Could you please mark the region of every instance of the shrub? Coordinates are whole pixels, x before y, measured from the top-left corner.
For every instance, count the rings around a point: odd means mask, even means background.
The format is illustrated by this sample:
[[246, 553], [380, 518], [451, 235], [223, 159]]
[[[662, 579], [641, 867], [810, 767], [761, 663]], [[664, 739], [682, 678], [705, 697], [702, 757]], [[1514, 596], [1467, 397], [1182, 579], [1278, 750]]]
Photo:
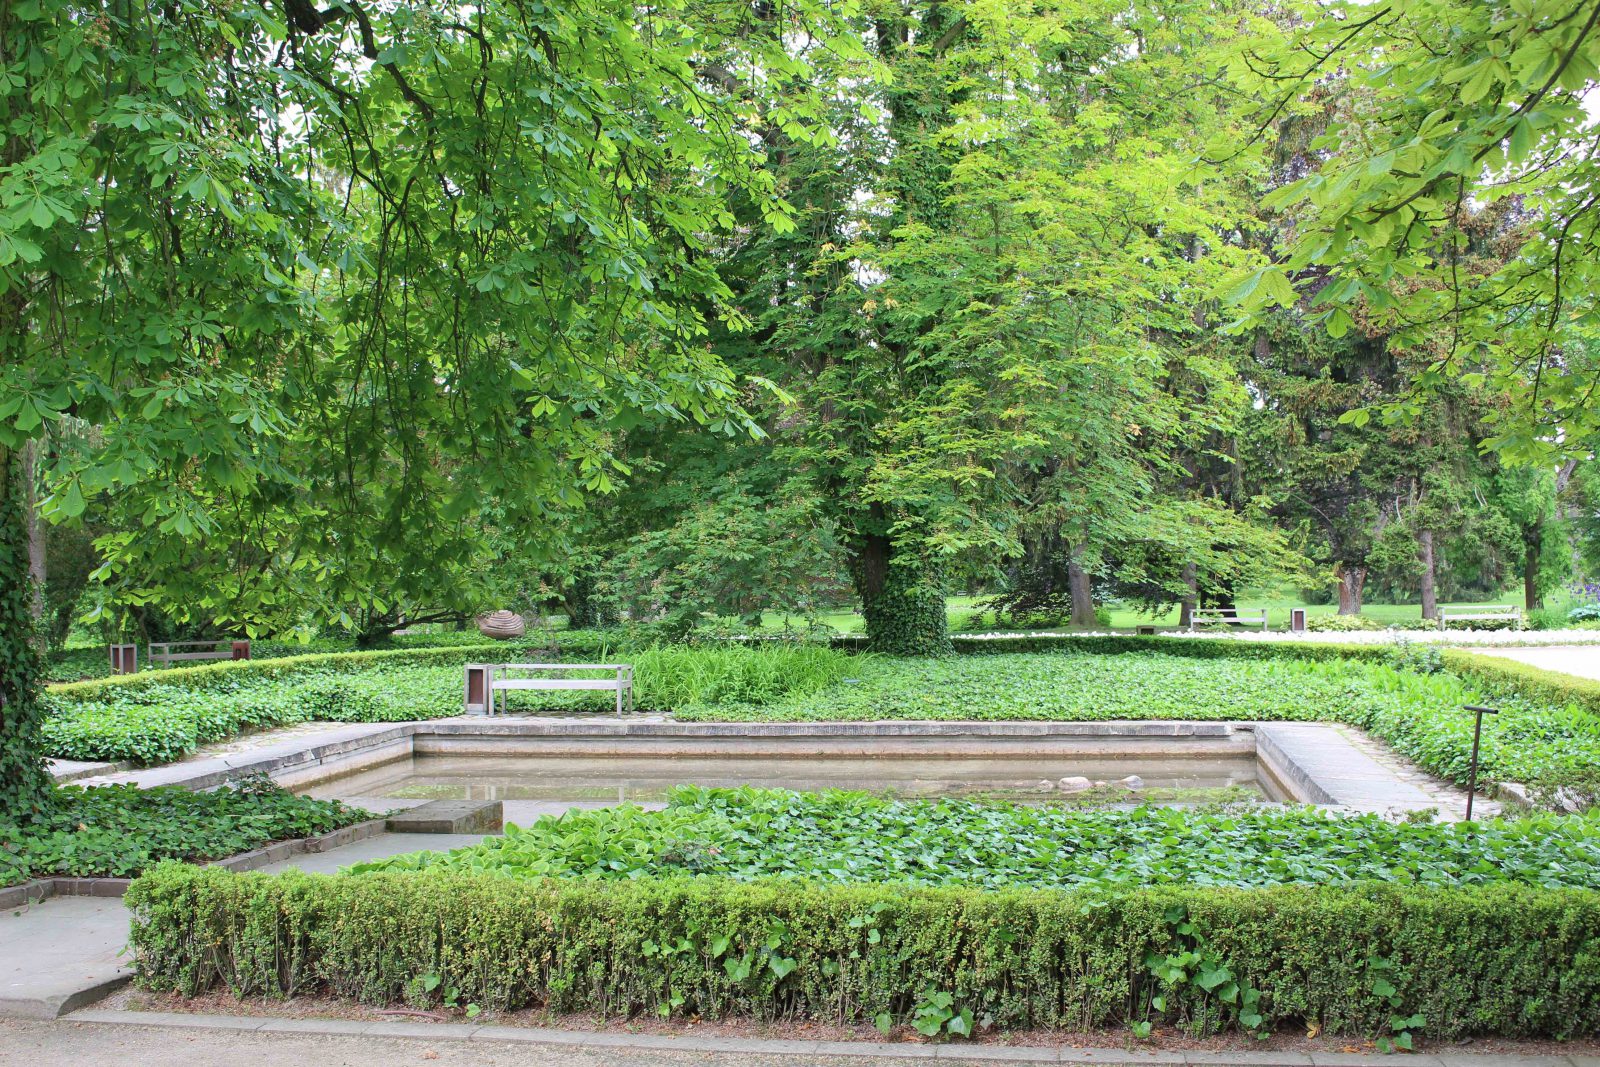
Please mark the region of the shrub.
[[298, 797], [265, 780], [249, 780], [205, 793], [174, 787], [138, 788], [132, 785], [58, 789], [55, 805], [23, 826], [0, 814], [0, 886], [51, 875], [79, 877], [134, 875], [165, 859], [201, 861], [222, 858], [276, 841], [325, 833], [371, 817], [368, 813], [339, 802]]
[[1375, 619], [1360, 615], [1332, 615], [1309, 616], [1306, 620], [1306, 629], [1311, 632], [1344, 632], [1375, 631], [1385, 629], [1384, 624]]
[[194, 995], [224, 988], [239, 996], [335, 995], [370, 1004], [438, 1004], [443, 990], [491, 1011], [536, 1007], [609, 1016], [800, 1018], [884, 1025], [923, 1019], [930, 1005], [999, 1028], [1099, 1028], [1164, 1018], [1197, 1031], [1317, 1024], [1329, 1033], [1391, 1034], [1397, 1022], [1441, 1039], [1470, 1034], [1566, 1038], [1600, 1032], [1600, 892], [1505, 886], [1469, 889], [1378, 886], [1232, 890], [1201, 886], [1154, 887], [1119, 893], [811, 885], [797, 882], [739, 883], [717, 878], [596, 882], [579, 879], [510, 879], [483, 872], [424, 871], [341, 876], [253, 875], [165, 864], [138, 880], [128, 893], [137, 979], [148, 989]]

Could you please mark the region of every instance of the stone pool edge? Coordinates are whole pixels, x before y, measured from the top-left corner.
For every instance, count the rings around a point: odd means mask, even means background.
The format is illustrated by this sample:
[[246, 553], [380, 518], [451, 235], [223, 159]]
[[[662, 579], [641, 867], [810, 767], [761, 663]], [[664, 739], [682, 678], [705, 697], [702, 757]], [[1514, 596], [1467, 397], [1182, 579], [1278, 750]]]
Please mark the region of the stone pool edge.
[[403, 723], [353, 724], [310, 738], [296, 738], [242, 752], [84, 779], [81, 784], [123, 783], [209, 789], [252, 774], [267, 774], [295, 789], [421, 754], [647, 755], [792, 756], [814, 755], [1038, 757], [1044, 745], [1054, 754], [1133, 758], [1158, 752], [1168, 757], [1252, 754], [1286, 800], [1358, 811], [1407, 812], [1441, 807], [1440, 801], [1361, 751], [1337, 724], [1232, 721], [970, 722], [895, 720], [873, 722], [705, 723], [465, 716]]

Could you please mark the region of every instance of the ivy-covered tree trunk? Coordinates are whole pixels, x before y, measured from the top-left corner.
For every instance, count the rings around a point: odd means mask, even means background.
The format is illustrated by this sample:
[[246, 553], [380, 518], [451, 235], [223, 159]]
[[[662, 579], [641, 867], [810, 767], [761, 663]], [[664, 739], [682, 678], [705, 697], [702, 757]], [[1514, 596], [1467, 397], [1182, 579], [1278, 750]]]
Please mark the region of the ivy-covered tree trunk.
[[45, 634], [42, 624], [44, 615], [47, 577], [47, 554], [44, 524], [39, 514], [37, 494], [41, 449], [39, 440], [30, 440], [24, 444], [21, 464], [24, 493], [28, 551], [28, 572], [31, 585], [31, 611], [37, 627], [36, 639], [44, 648]]
[[586, 570], [576, 572], [563, 592], [562, 600], [568, 619], [568, 626], [572, 629], [597, 629], [615, 626], [619, 621], [619, 616], [613, 604], [598, 595], [598, 583], [594, 574]]
[[43, 713], [38, 694], [42, 665], [33, 641], [35, 627], [30, 595], [27, 504], [28, 493], [19, 452], [0, 443], [0, 811], [22, 821], [44, 809], [52, 801], [52, 783], [38, 744], [38, 732]]
[[851, 576], [861, 600], [869, 644], [874, 650], [897, 655], [937, 655], [951, 651], [944, 597], [936, 572], [926, 563], [896, 557], [892, 540], [886, 535], [873, 534], [860, 537], [852, 547], [850, 563]]

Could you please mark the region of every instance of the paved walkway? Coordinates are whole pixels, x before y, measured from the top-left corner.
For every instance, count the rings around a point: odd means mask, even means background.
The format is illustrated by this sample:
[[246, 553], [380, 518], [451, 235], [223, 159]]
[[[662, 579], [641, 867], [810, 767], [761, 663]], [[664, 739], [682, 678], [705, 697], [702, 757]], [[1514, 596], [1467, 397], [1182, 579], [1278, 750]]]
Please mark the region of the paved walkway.
[[[123, 953], [129, 937], [129, 917], [121, 899], [62, 896], [0, 914], [0, 1017], [53, 1018], [101, 998], [131, 978], [131, 959]], [[324, 853], [305, 853], [262, 869], [275, 873], [291, 867], [324, 874], [353, 863], [426, 849], [445, 850], [477, 842], [483, 835], [382, 834]]]
[[[375, 1023], [89, 1011], [65, 1020], [49, 1022], [0, 1022], [0, 1062], [39, 1067], [77, 1067], [81, 1064], [138, 1064], [143, 1067], [249, 1062], [255, 1067], [395, 1067], [426, 1062], [549, 1067], [668, 1067], [686, 1064], [715, 1064], [721, 1067], [837, 1067], [922, 1060], [973, 1067], [994, 1062], [1245, 1067], [1340, 1067], [1391, 1062], [1389, 1057], [1315, 1052], [1168, 1052], [1106, 1048], [1038, 1048], [994, 1045], [846, 1042], [639, 1035], [613, 1031], [598, 1033], [465, 1024]], [[1405, 1055], [1405, 1067], [1600, 1067], [1599, 1057], [1473, 1055], [1452, 1053]]]
[[120, 898], [54, 897], [26, 908], [0, 914], [0, 1014], [46, 1019], [95, 1001], [126, 982], [132, 974], [119, 954], [128, 940], [128, 915]]
[[1558, 647], [1524, 648], [1477, 648], [1470, 650], [1478, 653], [1511, 659], [1537, 667], [1600, 681], [1600, 647], [1564, 646]]

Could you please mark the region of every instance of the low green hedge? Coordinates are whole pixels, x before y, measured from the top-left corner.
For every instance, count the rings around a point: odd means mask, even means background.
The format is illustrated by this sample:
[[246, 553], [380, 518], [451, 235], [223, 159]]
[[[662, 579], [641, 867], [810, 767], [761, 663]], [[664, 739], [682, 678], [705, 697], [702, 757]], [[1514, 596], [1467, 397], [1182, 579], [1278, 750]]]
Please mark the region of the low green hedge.
[[[987, 655], [1017, 653], [1070, 652], [1099, 655], [1117, 655], [1142, 652], [1199, 659], [1289, 660], [1316, 660], [1347, 659], [1382, 662], [1393, 656], [1393, 648], [1379, 645], [1300, 641], [1237, 641], [1152, 635], [1022, 634], [993, 637], [953, 634], [950, 638], [953, 653], [964, 655]], [[867, 639], [857, 635], [842, 635], [833, 639], [833, 646], [844, 650], [866, 650]]]
[[[43, 700], [51, 713], [41, 725], [41, 744], [50, 757], [157, 764], [180, 758], [201, 744], [229, 739], [245, 731], [312, 721], [373, 722], [414, 721], [458, 715], [462, 710], [462, 664], [476, 659], [515, 660], [515, 649], [496, 647], [314, 656], [256, 663], [232, 662], [61, 687], [47, 692]], [[610, 658], [633, 665], [638, 707], [663, 710], [698, 700], [774, 701], [793, 694], [813, 692], [841, 679], [858, 660], [819, 646], [786, 644], [769, 647], [653, 647], [624, 652]], [[509, 703], [514, 710], [601, 710], [614, 698], [604, 691], [517, 692]]]
[[[1443, 666], [1457, 674], [1477, 681], [1501, 694], [1518, 696], [1532, 702], [1574, 707], [1600, 716], [1600, 681], [1548, 670], [1503, 657], [1474, 653], [1456, 649], [1445, 649], [1440, 656]], [[1600, 662], [1600, 646], [1595, 646], [1593, 654]]]
[[531, 645], [495, 642], [483, 644], [423, 649], [409, 649], [313, 654], [267, 659], [210, 662], [188, 667], [150, 671], [50, 686], [46, 692], [61, 703], [104, 701], [122, 695], [159, 687], [199, 690], [225, 689], [256, 680], [283, 680], [306, 674], [351, 673], [393, 666], [452, 666], [484, 660], [499, 662], [525, 654]]
[[1600, 892], [1503, 886], [1479, 889], [1285, 887], [1276, 889], [1152, 888], [1111, 895], [1049, 891], [989, 891], [698, 879], [600, 883], [576, 879], [517, 880], [473, 872], [263, 876], [164, 864], [134, 883], [128, 894], [138, 981], [146, 988], [195, 996], [223, 988], [238, 996], [329, 994], [371, 1004], [436, 1005], [446, 993], [487, 1010], [545, 1009], [622, 1016], [783, 1019], [922, 1024], [925, 1033], [955, 1034], [974, 1027], [1091, 1029], [1167, 1021], [1201, 1032], [1317, 1023], [1327, 1032], [1391, 1036], [1402, 1029], [1441, 1039], [1471, 1034], [1566, 1038], [1600, 1034]]

